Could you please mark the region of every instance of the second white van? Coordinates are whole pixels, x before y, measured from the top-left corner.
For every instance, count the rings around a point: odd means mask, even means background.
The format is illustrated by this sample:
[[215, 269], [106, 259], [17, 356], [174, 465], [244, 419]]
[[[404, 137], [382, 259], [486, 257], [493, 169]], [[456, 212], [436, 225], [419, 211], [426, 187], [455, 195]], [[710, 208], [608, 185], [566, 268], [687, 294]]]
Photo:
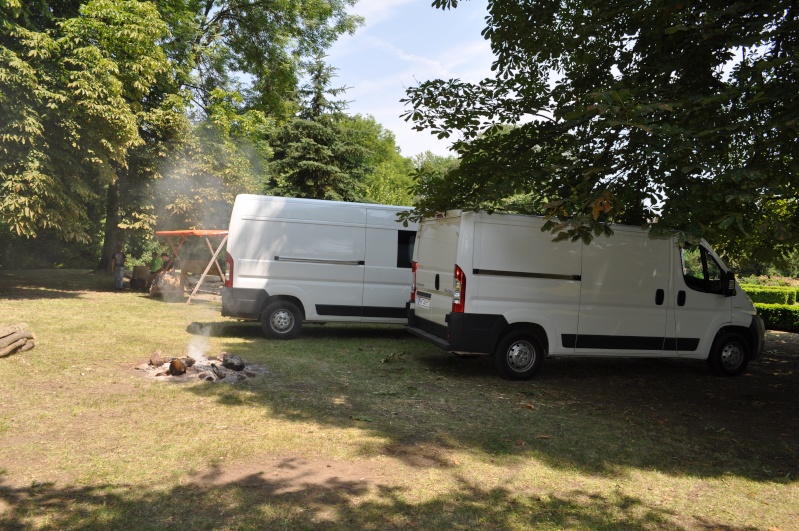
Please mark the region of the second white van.
[[409, 331], [455, 354], [490, 354], [503, 375], [513, 379], [527, 379], [535, 373], [545, 356], [593, 356], [705, 358], [723, 376], [743, 373], [749, 361], [757, 359], [763, 351], [764, 326], [751, 301], [737, 285], [733, 274], [706, 242], [692, 248], [673, 238], [654, 238], [639, 227], [614, 226], [612, 237], [597, 236], [590, 244], [568, 241], [554, 242], [552, 233], [540, 231], [545, 221], [541, 217], [452, 211], [443, 217], [421, 221], [414, 253], [414, 279], [409, 306]]
[[405, 304], [411, 279], [411, 261], [416, 232], [416, 223], [403, 227], [396, 215], [409, 207], [240, 194], [236, 199], [230, 220], [226, 259], [226, 277], [222, 295], [222, 316], [259, 320], [267, 337], [290, 340], [298, 335], [303, 322], [326, 322], [331, 321], [405, 324], [407, 320]]

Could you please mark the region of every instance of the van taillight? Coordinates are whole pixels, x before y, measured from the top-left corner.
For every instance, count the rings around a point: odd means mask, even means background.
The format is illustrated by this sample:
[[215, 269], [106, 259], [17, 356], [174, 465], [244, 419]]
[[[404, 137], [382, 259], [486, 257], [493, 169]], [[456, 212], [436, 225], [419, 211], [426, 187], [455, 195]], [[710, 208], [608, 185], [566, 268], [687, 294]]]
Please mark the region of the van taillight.
[[414, 261], [412, 263], [412, 282], [410, 298], [411, 302], [416, 302], [416, 278], [418, 266], [418, 262]]
[[225, 263], [226, 261], [226, 269], [225, 274], [224, 287], [231, 288], [233, 287], [233, 277], [234, 261], [230, 254], [226, 252]]
[[454, 286], [453, 290], [452, 313], [463, 313], [465, 308], [466, 278], [465, 274], [461, 268], [456, 264], [454, 274]]

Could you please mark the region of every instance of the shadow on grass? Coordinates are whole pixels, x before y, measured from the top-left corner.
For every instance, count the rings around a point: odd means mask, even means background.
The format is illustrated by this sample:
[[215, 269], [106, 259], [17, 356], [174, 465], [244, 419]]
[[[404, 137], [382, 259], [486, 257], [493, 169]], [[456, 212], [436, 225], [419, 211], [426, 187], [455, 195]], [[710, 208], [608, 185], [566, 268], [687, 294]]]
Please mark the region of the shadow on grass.
[[274, 415], [293, 421], [311, 421], [343, 428], [358, 427], [390, 440], [382, 449], [366, 448], [361, 452], [368, 458], [381, 453], [395, 456], [414, 466], [442, 466], [439, 454], [466, 449], [520, 462], [533, 457], [553, 467], [606, 477], [625, 476], [630, 469], [655, 470], [674, 475], [712, 478], [730, 475], [785, 484], [799, 480], [799, 339], [796, 353], [770, 348], [762, 361], [751, 364], [749, 371], [736, 379], [715, 376], [704, 362], [694, 360], [562, 358], [545, 359], [540, 372], [530, 381], [509, 381], [498, 378], [489, 357], [461, 358], [440, 351], [406, 334], [402, 328], [328, 326], [304, 329], [302, 338], [287, 342], [262, 339], [259, 325], [240, 324], [214, 330], [221, 337], [248, 337], [254, 340], [244, 349], [231, 345], [231, 351], [274, 369], [268, 376], [239, 387], [197, 386], [190, 391], [228, 405], [261, 403]]
[[81, 292], [113, 292], [113, 276], [89, 270], [36, 270], [34, 271], [8, 271], [0, 273], [0, 296], [10, 299], [19, 300], [48, 299], [66, 299], [79, 297]]
[[[330, 326], [320, 323], [304, 323], [300, 334], [302, 340], [320, 340], [327, 341], [341, 339], [367, 339], [371, 338], [388, 339], [404, 339], [408, 337], [405, 327], [401, 325], [377, 325], [365, 324], [361, 326], [355, 325], [344, 327], [334, 325]], [[264, 335], [261, 325], [255, 321], [238, 321], [233, 320], [226, 322], [192, 322], [187, 326], [186, 331], [193, 335], [213, 337], [256, 337], [264, 339]]]
[[383, 326], [307, 325], [297, 341], [272, 341], [263, 339], [259, 323], [231, 322], [196, 322], [188, 327], [189, 333], [223, 338], [222, 350], [241, 355], [248, 362], [269, 366], [270, 373], [233, 386], [212, 384], [187, 386], [187, 392], [217, 399], [224, 407], [260, 406], [271, 415], [293, 421], [308, 421], [348, 429], [356, 428], [388, 440], [381, 448], [367, 447], [357, 450], [366, 458], [389, 453], [418, 468], [448, 466], [447, 452], [464, 451], [493, 455], [511, 464], [533, 458], [558, 469], [612, 477], [627, 474], [630, 469], [653, 470], [680, 476], [723, 478], [728, 475], [785, 484], [799, 480], [799, 335], [771, 336], [765, 357], [737, 379], [713, 376], [703, 362], [687, 360], [586, 359], [546, 359], [535, 378], [521, 383], [497, 378], [489, 358], [457, 358], [408, 335], [402, 327]]
[[[218, 481], [213, 473], [167, 491], [131, 485], [103, 485], [75, 488], [40, 483], [23, 489], [0, 485], [0, 528], [11, 530], [35, 528], [58, 529], [226, 529], [241, 528], [266, 529], [413, 529], [480, 528], [503, 529], [525, 528], [646, 530], [656, 528], [685, 529], [673, 521], [673, 513], [645, 503], [638, 498], [613, 494], [604, 496], [573, 490], [561, 495], [540, 497], [534, 492], [517, 493], [501, 488], [487, 489], [462, 479], [454, 490], [416, 502], [407, 501], [405, 489], [373, 482], [340, 480], [336, 478], [308, 481], [300, 473], [277, 480], [268, 478], [266, 471], [225, 482]], [[723, 526], [701, 519], [694, 519], [691, 526], [735, 531], [749, 528]]]

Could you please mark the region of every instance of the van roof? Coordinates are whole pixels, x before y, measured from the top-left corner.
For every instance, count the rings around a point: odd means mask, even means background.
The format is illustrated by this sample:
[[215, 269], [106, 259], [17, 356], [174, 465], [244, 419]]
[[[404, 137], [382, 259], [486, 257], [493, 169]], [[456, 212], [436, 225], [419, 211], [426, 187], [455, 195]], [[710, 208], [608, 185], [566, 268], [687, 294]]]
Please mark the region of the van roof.
[[301, 198], [297, 198], [277, 196], [268, 196], [252, 194], [241, 194], [236, 197], [237, 202], [241, 199], [263, 201], [268, 200], [287, 201], [305, 203], [323, 203], [336, 204], [345, 207], [364, 207], [382, 209], [390, 209], [394, 210], [398, 209], [413, 210], [412, 206], [392, 205], [387, 205], [372, 203], [349, 202], [320, 199]]

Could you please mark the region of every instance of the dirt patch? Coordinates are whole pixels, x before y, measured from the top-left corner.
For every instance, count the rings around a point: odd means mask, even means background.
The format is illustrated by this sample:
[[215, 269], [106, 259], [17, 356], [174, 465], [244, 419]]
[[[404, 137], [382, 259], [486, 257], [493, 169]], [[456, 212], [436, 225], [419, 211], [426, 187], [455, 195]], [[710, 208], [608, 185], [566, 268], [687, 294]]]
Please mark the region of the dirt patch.
[[337, 489], [351, 485], [359, 490], [365, 485], [384, 479], [381, 469], [371, 462], [355, 462], [332, 460], [319, 460], [290, 457], [269, 456], [254, 460], [257, 464], [241, 464], [215, 468], [193, 478], [194, 483], [204, 486], [224, 485], [235, 483], [246, 488], [267, 488], [281, 494], [301, 491], [311, 486], [335, 485]]

